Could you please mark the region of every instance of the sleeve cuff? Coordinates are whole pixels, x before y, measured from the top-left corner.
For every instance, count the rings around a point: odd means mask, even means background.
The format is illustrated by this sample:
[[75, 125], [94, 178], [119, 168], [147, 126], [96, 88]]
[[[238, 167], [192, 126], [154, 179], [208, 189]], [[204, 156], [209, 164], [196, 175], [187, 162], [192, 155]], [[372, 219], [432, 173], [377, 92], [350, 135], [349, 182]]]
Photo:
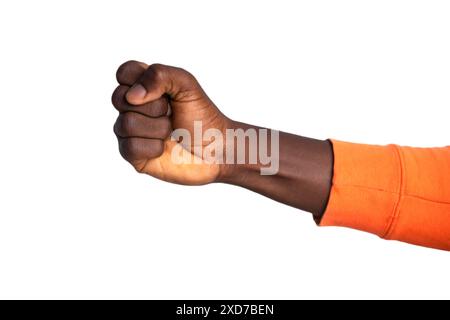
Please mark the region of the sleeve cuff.
[[382, 146], [358, 144], [331, 140], [334, 153], [334, 168], [332, 186], [327, 207], [319, 224], [321, 226], [339, 226], [352, 228], [372, 233], [386, 239], [403, 241], [413, 244], [450, 251], [450, 147], [438, 148], [422, 148], [402, 147], [395, 145]]
[[334, 153], [334, 169], [331, 192], [327, 207], [319, 225], [324, 226], [343, 226], [368, 232], [384, 237], [389, 231], [401, 191], [402, 174], [400, 157], [396, 145], [381, 146], [358, 144], [331, 140]]

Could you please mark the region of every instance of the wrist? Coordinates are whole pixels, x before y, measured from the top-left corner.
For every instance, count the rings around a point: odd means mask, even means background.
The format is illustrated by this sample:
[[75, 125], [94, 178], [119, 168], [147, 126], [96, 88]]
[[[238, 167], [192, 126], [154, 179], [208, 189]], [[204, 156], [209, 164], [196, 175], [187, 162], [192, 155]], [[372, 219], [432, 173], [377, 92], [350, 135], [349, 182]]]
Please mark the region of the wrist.
[[[259, 161], [252, 163], [249, 159], [249, 139], [246, 138], [240, 141], [244, 141], [245, 145], [243, 150], [237, 147], [239, 138], [229, 140], [226, 138], [224, 142], [224, 146], [223, 150], [225, 155], [223, 164], [219, 164], [219, 173], [215, 181], [215, 182], [226, 183], [241, 186], [245, 186], [247, 180], [252, 179], [252, 176], [260, 174], [261, 165]], [[231, 131], [241, 130], [241, 132], [246, 132], [250, 129], [256, 131], [256, 134], [258, 134], [259, 127], [243, 123], [229, 119], [228, 118], [223, 133], [224, 137], [228, 137], [226, 130], [233, 130]], [[239, 152], [245, 152], [244, 158], [245, 160], [243, 164], [237, 161]], [[232, 152], [234, 156], [230, 162], [227, 158], [229, 150], [233, 150]], [[258, 150], [254, 150], [252, 151], [258, 154]]]

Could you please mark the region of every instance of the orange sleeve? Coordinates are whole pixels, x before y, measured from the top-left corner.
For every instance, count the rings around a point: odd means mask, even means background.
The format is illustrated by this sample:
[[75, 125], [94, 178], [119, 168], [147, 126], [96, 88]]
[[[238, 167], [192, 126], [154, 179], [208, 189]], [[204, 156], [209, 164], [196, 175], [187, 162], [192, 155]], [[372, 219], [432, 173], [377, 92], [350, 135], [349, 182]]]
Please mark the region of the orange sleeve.
[[333, 140], [334, 160], [334, 169], [332, 187], [328, 205], [320, 223], [321, 226], [341, 226], [357, 229], [375, 234], [385, 239], [402, 241], [423, 246], [446, 250], [450, 250], [450, 147], [438, 148], [421, 148], [401, 147], [396, 145], [380, 146], [349, 143]]

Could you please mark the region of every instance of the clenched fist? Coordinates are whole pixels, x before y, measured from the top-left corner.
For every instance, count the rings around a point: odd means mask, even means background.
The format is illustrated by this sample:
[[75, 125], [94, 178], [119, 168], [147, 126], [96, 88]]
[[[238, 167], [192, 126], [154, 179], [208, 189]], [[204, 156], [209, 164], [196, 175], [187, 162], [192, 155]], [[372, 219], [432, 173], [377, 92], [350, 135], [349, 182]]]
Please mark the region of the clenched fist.
[[[114, 92], [112, 98], [112, 103], [120, 113], [114, 126], [114, 131], [117, 136], [121, 155], [134, 166], [136, 170], [166, 181], [183, 184], [194, 185], [206, 184], [215, 181], [220, 173], [220, 165], [216, 163], [205, 163], [201, 161], [193, 161], [193, 163], [176, 163], [171, 159], [172, 149], [184, 147], [170, 137], [174, 129], [185, 129], [191, 132], [193, 137], [194, 121], [201, 121], [204, 130], [211, 128], [218, 129], [223, 133], [232, 121], [223, 115], [205, 93], [193, 75], [183, 69], [159, 64], [148, 65], [135, 61], [128, 61], [119, 67], [116, 74], [119, 85]], [[202, 158], [202, 154], [195, 154], [195, 143], [193, 140], [190, 150], [186, 150], [193, 158], [197, 157]]]

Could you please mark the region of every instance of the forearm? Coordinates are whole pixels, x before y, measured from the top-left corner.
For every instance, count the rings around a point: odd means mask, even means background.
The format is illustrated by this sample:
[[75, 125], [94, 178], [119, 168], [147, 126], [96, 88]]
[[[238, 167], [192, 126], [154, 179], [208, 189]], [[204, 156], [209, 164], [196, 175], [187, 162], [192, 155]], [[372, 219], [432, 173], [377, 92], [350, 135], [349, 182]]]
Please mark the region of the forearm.
[[[260, 169], [263, 165], [259, 163], [255, 164], [234, 164], [222, 165], [221, 172], [218, 181], [243, 187], [299, 209], [313, 213], [316, 220], [322, 215], [327, 203], [331, 187], [333, 160], [333, 154], [330, 142], [303, 137], [287, 133], [279, 132], [279, 171], [273, 175], [261, 175]], [[261, 128], [238, 122], [232, 121], [230, 125], [231, 129], [241, 129], [245, 130], [253, 128], [257, 130]]]

